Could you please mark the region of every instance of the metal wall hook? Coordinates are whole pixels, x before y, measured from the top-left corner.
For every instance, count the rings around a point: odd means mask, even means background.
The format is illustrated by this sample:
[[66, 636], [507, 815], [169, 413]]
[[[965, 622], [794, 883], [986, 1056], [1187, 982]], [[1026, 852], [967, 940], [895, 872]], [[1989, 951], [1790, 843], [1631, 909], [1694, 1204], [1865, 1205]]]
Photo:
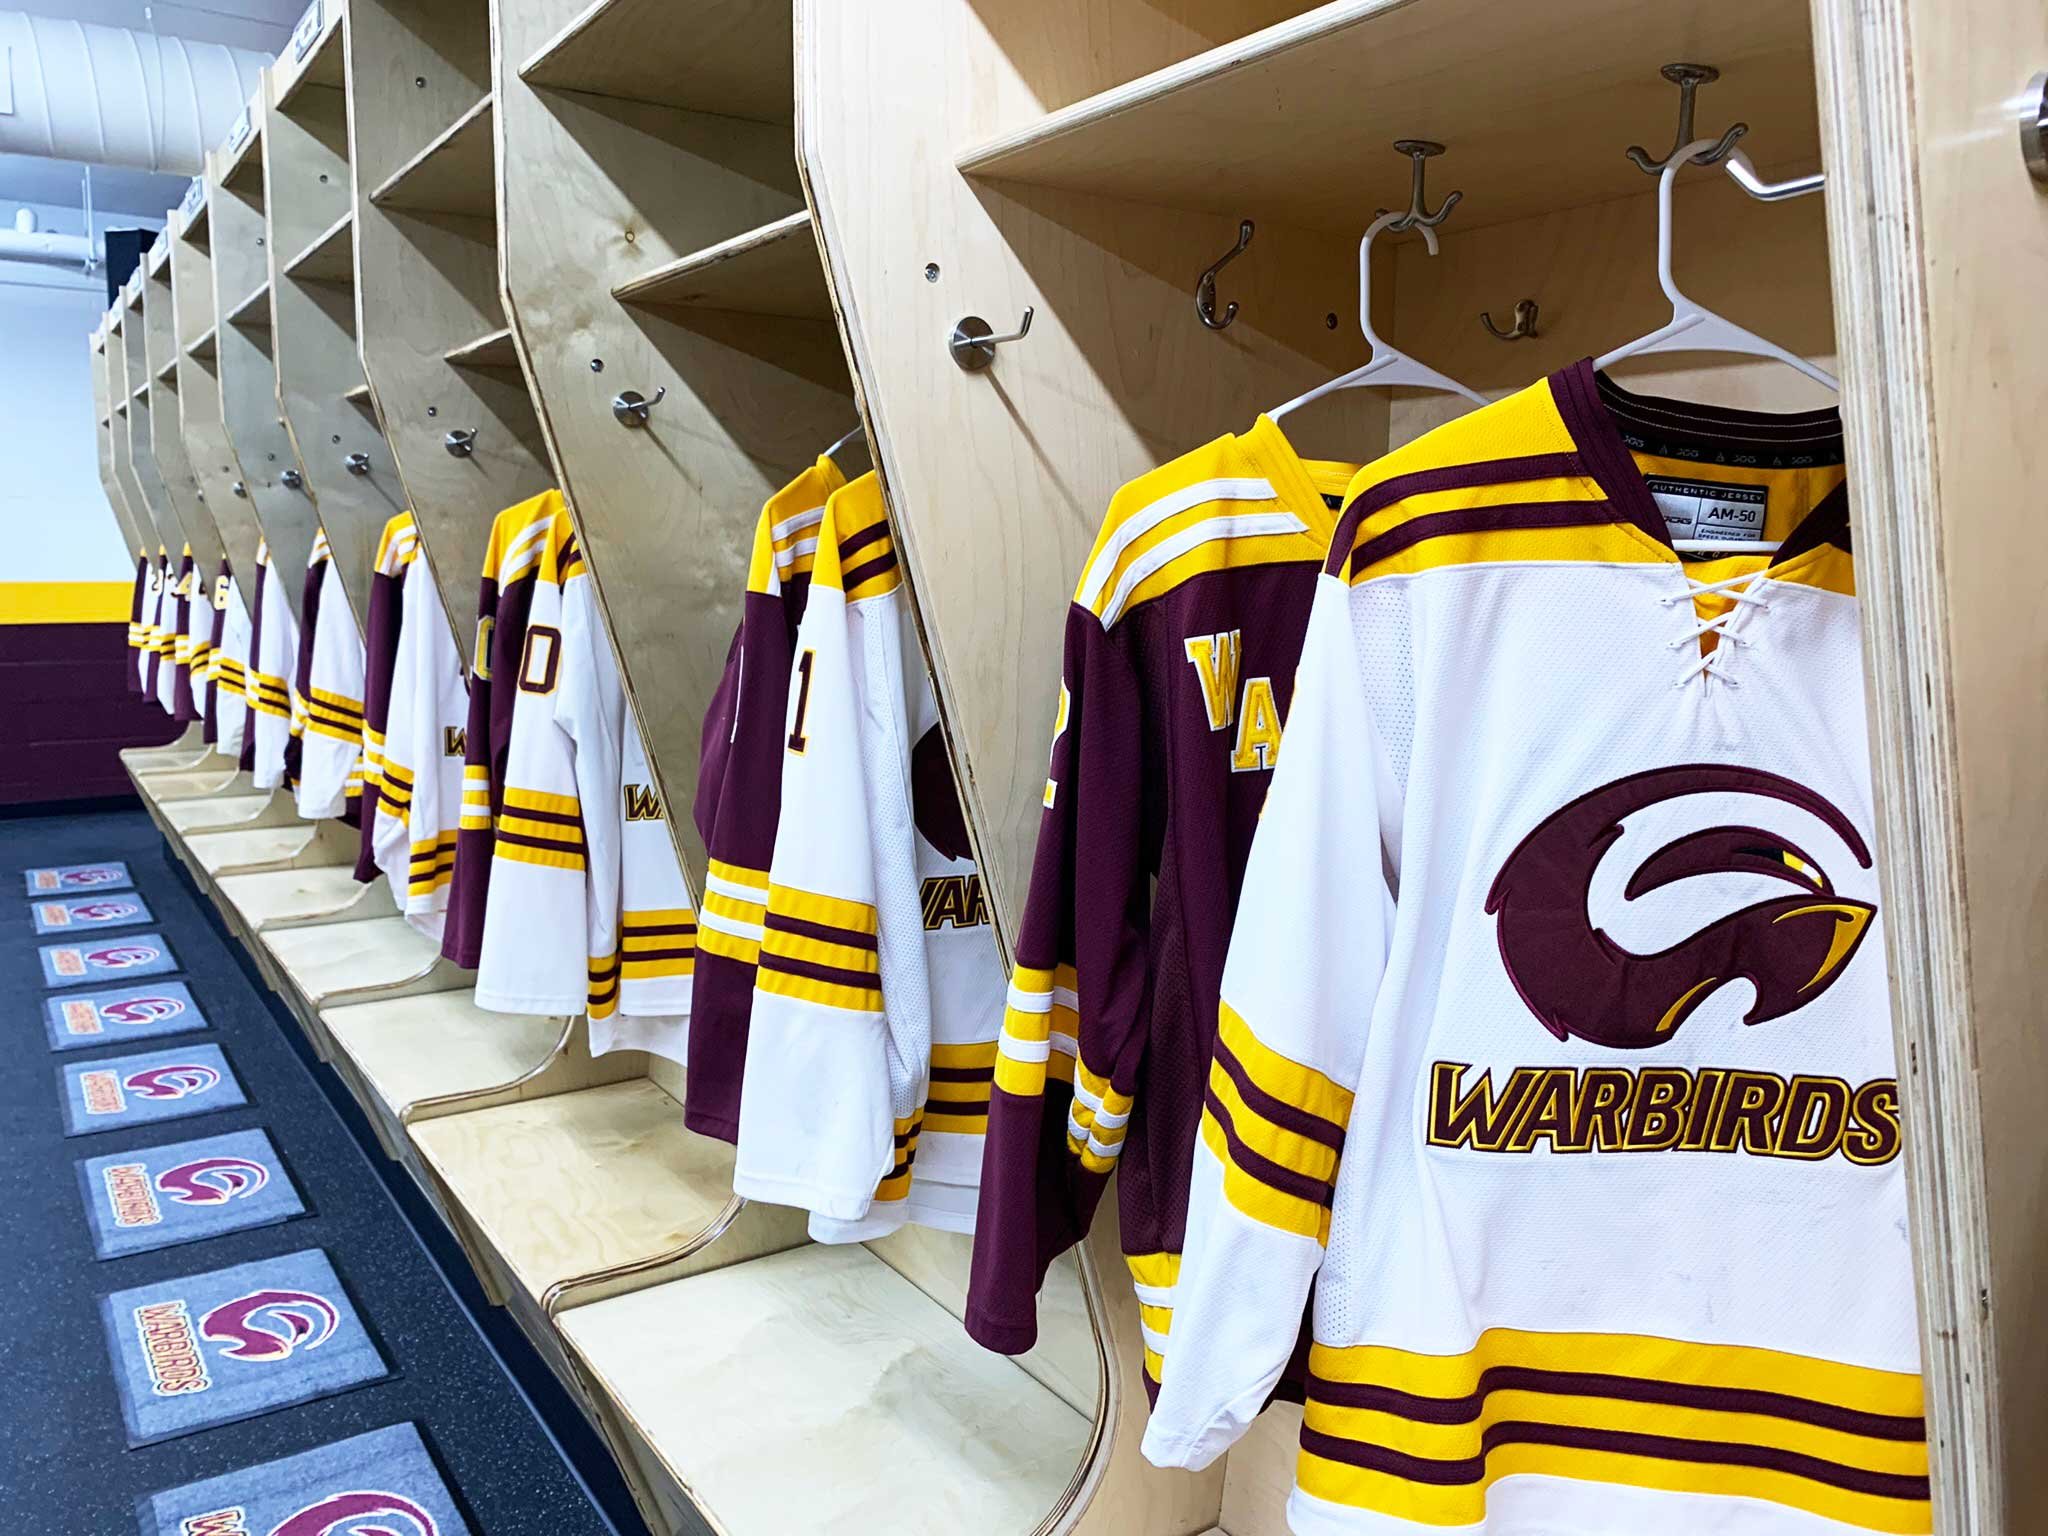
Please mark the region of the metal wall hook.
[[2038, 183], [2048, 183], [2048, 71], [2032, 76], [2021, 96], [2017, 114], [2022, 157], [2030, 176]]
[[[1693, 130], [1698, 86], [1719, 79], [1719, 71], [1714, 66], [1673, 62], [1662, 67], [1660, 73], [1666, 80], [1678, 85], [1680, 92], [1678, 128], [1672, 147], [1662, 158], [1653, 158], [1639, 145], [1631, 145], [1626, 151], [1628, 158], [1645, 174], [1658, 175], [1678, 150], [1701, 136]], [[1695, 156], [1695, 163], [1704, 165], [1718, 163], [1748, 130], [1747, 123], [1737, 122], [1726, 131], [1712, 149]]]
[[287, 468], [280, 473], [280, 481], [286, 488], [294, 490], [302, 490], [304, 485], [304, 478], [302, 472], [295, 468]]
[[1239, 305], [1234, 301], [1228, 302], [1219, 318], [1216, 309], [1216, 281], [1218, 273], [1247, 249], [1255, 230], [1254, 221], [1247, 219], [1241, 221], [1236, 244], [1207, 268], [1199, 277], [1195, 301], [1198, 317], [1206, 328], [1220, 331], [1232, 324], [1239, 311]]
[[233, 494], [238, 498], [247, 499], [249, 493], [245, 482], [235, 481], [232, 487]]
[[994, 363], [997, 348], [1001, 345], [1020, 340], [1029, 334], [1035, 314], [1035, 307], [1026, 306], [1017, 331], [1001, 335], [993, 334], [987, 322], [978, 316], [969, 315], [957, 323], [949, 339], [949, 353], [958, 366], [966, 372], [984, 371]]
[[[1453, 190], [1434, 213], [1426, 211], [1425, 184], [1425, 164], [1426, 160], [1445, 153], [1445, 146], [1439, 142], [1414, 139], [1403, 139], [1394, 142], [1393, 150], [1412, 159], [1410, 208], [1385, 228], [1391, 231], [1402, 231], [1420, 226], [1432, 228], [1440, 226], [1462, 197], [1462, 190]], [[1378, 213], [1383, 215], [1390, 210], [1380, 209]]]
[[473, 455], [477, 429], [452, 429], [445, 434], [443, 441], [445, 450], [452, 456], [465, 458]]
[[620, 424], [630, 429], [641, 429], [648, 425], [651, 408], [665, 398], [666, 385], [659, 387], [655, 396], [650, 399], [633, 390], [622, 391], [612, 402], [613, 414]]
[[344, 466], [350, 474], [360, 477], [368, 476], [370, 472], [370, 459], [366, 452], [352, 452], [343, 459]]
[[1514, 306], [1512, 328], [1504, 331], [1497, 326], [1488, 310], [1481, 312], [1480, 318], [1486, 331], [1498, 340], [1508, 342], [1537, 338], [1538, 303], [1532, 299], [1524, 298]]

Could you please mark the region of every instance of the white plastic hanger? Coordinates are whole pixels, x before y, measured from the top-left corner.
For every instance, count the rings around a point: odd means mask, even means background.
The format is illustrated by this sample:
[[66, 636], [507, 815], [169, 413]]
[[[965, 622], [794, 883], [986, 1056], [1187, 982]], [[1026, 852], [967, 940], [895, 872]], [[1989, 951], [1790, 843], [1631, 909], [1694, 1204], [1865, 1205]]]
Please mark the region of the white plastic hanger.
[[[1370, 289], [1370, 260], [1373, 241], [1380, 232], [1410, 217], [1406, 212], [1388, 212], [1378, 217], [1367, 229], [1361, 241], [1359, 255], [1359, 316], [1361, 329], [1369, 348], [1369, 360], [1361, 367], [1322, 384], [1267, 413], [1275, 423], [1298, 408], [1342, 389], [1370, 386], [1379, 387], [1410, 386], [1458, 395], [1479, 406], [1488, 403], [1482, 396], [1393, 347], [1375, 333], [1371, 316]], [[1433, 227], [1417, 220], [1411, 225], [1421, 233], [1432, 256], [1438, 253], [1438, 242]]]
[[1714, 149], [1720, 141], [1709, 138], [1692, 141], [1673, 154], [1659, 175], [1658, 275], [1661, 288], [1674, 309], [1669, 323], [1600, 357], [1595, 365], [1603, 370], [1627, 358], [1662, 352], [1718, 352], [1756, 356], [1781, 362], [1839, 395], [1839, 383], [1832, 375], [1795, 353], [1772, 342], [1701, 306], [1678, 289], [1672, 274], [1673, 217], [1672, 190], [1677, 173], [1695, 154]]

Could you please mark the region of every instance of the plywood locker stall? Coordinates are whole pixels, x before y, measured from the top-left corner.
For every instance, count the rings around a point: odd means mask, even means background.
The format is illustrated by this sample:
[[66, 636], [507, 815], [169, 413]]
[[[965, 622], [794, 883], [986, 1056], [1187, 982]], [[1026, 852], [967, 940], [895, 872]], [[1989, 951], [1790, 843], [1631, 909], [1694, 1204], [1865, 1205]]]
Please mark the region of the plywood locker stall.
[[101, 482], [126, 548], [142, 553], [154, 541], [153, 529], [148, 531], [130, 506], [116, 469], [114, 446], [114, 432], [117, 421], [124, 424], [124, 418], [114, 414], [108, 373], [107, 344], [108, 317], [104, 315], [89, 339], [96, 420], [96, 439]]
[[346, 7], [323, 0], [316, 31], [311, 11], [265, 79], [269, 98], [261, 140], [277, 387], [282, 411], [358, 630], [362, 628], [378, 538], [386, 521], [406, 506], [388, 446], [372, 415], [358, 404], [366, 383], [356, 339], [354, 180], [350, 163], [345, 45]]
[[144, 362], [147, 369], [150, 407], [150, 449], [173, 510], [185, 534], [196, 572], [204, 572], [208, 590], [221, 562], [221, 538], [205, 505], [183, 441], [181, 396], [178, 387], [178, 349], [170, 256], [172, 234], [168, 224], [144, 256], [143, 312]]
[[209, 153], [207, 174], [212, 276], [217, 314], [214, 363], [219, 379], [223, 423], [275, 570], [286, 576], [282, 587], [295, 615], [302, 600], [302, 583], [289, 577], [305, 569], [320, 520], [281, 412], [275, 359], [263, 141], [266, 129], [269, 87], [267, 78], [225, 142]]

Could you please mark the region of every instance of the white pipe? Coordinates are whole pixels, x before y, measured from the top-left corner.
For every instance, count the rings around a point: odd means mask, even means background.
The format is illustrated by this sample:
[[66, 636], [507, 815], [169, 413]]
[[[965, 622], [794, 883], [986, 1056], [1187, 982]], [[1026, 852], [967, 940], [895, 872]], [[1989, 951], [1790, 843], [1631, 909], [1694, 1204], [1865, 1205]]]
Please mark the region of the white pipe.
[[0, 66], [7, 74], [0, 86], [0, 151], [190, 176], [202, 173], [206, 151], [226, 137], [234, 121], [256, 89], [268, 57], [260, 52], [0, 9]]
[[0, 260], [23, 261], [49, 265], [69, 265], [85, 271], [96, 265], [101, 255], [87, 237], [17, 228], [0, 229]]

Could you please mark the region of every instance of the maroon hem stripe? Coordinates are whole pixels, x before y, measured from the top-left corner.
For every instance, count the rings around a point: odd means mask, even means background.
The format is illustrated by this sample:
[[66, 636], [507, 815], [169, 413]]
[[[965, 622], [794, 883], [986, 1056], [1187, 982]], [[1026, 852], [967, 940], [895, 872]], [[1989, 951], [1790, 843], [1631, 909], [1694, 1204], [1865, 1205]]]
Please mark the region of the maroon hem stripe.
[[1277, 1191], [1325, 1208], [1333, 1204], [1333, 1184], [1286, 1168], [1250, 1148], [1239, 1135], [1227, 1107], [1212, 1088], [1205, 1093], [1206, 1106], [1217, 1121], [1223, 1133], [1233, 1162], [1240, 1170]]
[[877, 993], [881, 990], [878, 975], [773, 954], [764, 947], [758, 962], [760, 968]]
[[1349, 574], [1354, 578], [1371, 565], [1434, 538], [1485, 532], [1608, 525], [1629, 520], [1612, 502], [1537, 502], [1454, 510], [1420, 516], [1399, 525], [1358, 546], [1350, 556]]
[[1907, 1443], [1926, 1440], [1925, 1418], [1882, 1415], [1764, 1389], [1726, 1388], [1605, 1373], [1578, 1372], [1498, 1365], [1482, 1372], [1476, 1391], [1458, 1397], [1432, 1397], [1378, 1384], [1337, 1381], [1313, 1373], [1308, 1380], [1311, 1399], [1338, 1407], [1370, 1409], [1429, 1424], [1448, 1425], [1475, 1422], [1491, 1393], [1509, 1391], [1603, 1397], [1623, 1401], [1782, 1418], [1868, 1438]]
[[1214, 1060], [1233, 1081], [1250, 1109], [1285, 1129], [1341, 1152], [1345, 1141], [1345, 1128], [1300, 1107], [1278, 1098], [1263, 1089], [1219, 1036], [1215, 1046]]
[[626, 966], [661, 960], [693, 957], [696, 951], [693, 945], [679, 948], [642, 951], [622, 951], [621, 963]]
[[840, 540], [838, 547], [843, 569], [846, 560], [854, 553], [888, 534], [887, 520], [880, 520]]
[[645, 937], [678, 935], [687, 936], [696, 934], [698, 930], [694, 923], [682, 924], [650, 925], [622, 924], [621, 931], [622, 937]]
[[844, 572], [842, 579], [843, 589], [850, 592], [865, 582], [885, 574], [896, 568], [898, 562], [894, 552], [887, 552], [852, 570]]
[[934, 1082], [987, 1083], [993, 1081], [994, 1069], [993, 1065], [987, 1067], [933, 1067], [930, 1071], [930, 1080]]
[[1344, 509], [1325, 568], [1326, 574], [1339, 574], [1356, 541], [1361, 524], [1374, 513], [1411, 496], [1459, 489], [1480, 488], [1507, 483], [1583, 475], [1587, 469], [1577, 452], [1564, 452], [1513, 457], [1476, 463], [1435, 467], [1391, 478], [1365, 490]]
[[545, 823], [573, 827], [580, 833], [584, 827], [580, 815], [561, 813], [538, 809], [530, 809], [515, 805], [508, 800], [502, 814]]
[[803, 919], [769, 910], [764, 917], [764, 928], [872, 952], [878, 952], [877, 935]]
[[1317, 1456], [1431, 1486], [1456, 1488], [1483, 1480], [1488, 1452], [1509, 1444], [1534, 1444], [1709, 1465], [1740, 1466], [1780, 1472], [1856, 1493], [1901, 1500], [1924, 1501], [1930, 1496], [1928, 1478], [1875, 1472], [1771, 1446], [1686, 1439], [1628, 1431], [1603, 1430], [1523, 1421], [1507, 1421], [1490, 1426], [1481, 1434], [1482, 1450], [1478, 1456], [1453, 1460], [1425, 1458], [1303, 1427], [1300, 1439], [1301, 1449]]
[[587, 993], [587, 1007], [601, 1007], [615, 1002], [618, 996], [618, 986], [613, 985], [601, 991]]
[[497, 841], [501, 843], [578, 856], [587, 857], [587, 846], [581, 842], [571, 842], [531, 837], [499, 829], [496, 834]]
[[924, 1111], [927, 1116], [936, 1114], [956, 1116], [986, 1116], [990, 1110], [990, 1099], [985, 1096], [978, 1099], [955, 1101], [928, 1097], [924, 1105]]

